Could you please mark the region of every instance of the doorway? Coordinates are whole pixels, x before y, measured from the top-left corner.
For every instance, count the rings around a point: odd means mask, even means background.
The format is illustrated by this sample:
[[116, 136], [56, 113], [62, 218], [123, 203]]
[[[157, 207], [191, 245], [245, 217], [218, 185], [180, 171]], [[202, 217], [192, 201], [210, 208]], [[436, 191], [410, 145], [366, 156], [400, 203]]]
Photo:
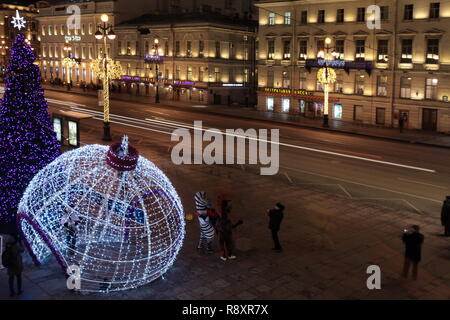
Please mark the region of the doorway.
[[422, 114], [422, 129], [428, 131], [437, 131], [437, 109], [434, 109], [424, 108]]

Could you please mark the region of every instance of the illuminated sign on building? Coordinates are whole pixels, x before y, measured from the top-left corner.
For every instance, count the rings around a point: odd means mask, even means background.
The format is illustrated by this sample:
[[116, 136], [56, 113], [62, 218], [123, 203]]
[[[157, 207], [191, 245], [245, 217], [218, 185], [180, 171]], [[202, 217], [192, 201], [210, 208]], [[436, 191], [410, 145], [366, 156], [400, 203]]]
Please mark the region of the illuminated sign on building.
[[65, 36], [65, 40], [68, 42], [77, 42], [81, 41], [81, 36], [71, 35], [73, 36]]
[[144, 54], [144, 61], [147, 63], [162, 63], [164, 59], [163, 60], [163, 56], [159, 55], [146, 54], [145, 56]]
[[321, 68], [326, 66], [337, 69], [344, 69], [348, 74], [351, 69], [361, 70], [365, 70], [370, 76], [371, 70], [372, 72], [373, 66], [372, 61], [350, 61], [336, 60], [314, 59], [307, 59], [305, 63], [305, 67], [309, 72], [313, 68]]
[[222, 86], [225, 87], [243, 87], [243, 83], [223, 83]]
[[[260, 88], [258, 92], [258, 93], [266, 95], [283, 96], [287, 96], [313, 101], [323, 101], [323, 96], [320, 96], [314, 95], [314, 92], [300, 89], [295, 89], [275, 88], [271, 88], [267, 87], [265, 88]], [[338, 99], [330, 96], [329, 100], [332, 101], [338, 101]]]

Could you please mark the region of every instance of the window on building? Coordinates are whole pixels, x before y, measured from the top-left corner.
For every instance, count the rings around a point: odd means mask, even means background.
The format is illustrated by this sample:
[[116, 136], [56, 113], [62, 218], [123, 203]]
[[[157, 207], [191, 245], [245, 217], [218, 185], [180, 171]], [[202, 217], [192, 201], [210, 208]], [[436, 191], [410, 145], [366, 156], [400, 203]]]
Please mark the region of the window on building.
[[91, 23], [89, 23], [88, 27], [88, 31], [89, 35], [92, 35], [93, 33], [93, 24]]
[[192, 67], [188, 66], [187, 69], [187, 79], [188, 81], [192, 81], [193, 79], [193, 74]]
[[268, 59], [272, 60], [273, 58], [274, 60], [275, 52], [275, 40], [273, 39], [269, 39], [268, 42]]
[[169, 45], [168, 41], [165, 41], [164, 48], [164, 55], [167, 56], [169, 55]]
[[383, 21], [385, 21], [389, 19], [389, 6], [381, 6], [380, 9], [380, 19]]
[[343, 115], [343, 108], [342, 104], [334, 104], [333, 109], [333, 117], [336, 119], [342, 119]]
[[215, 44], [215, 56], [216, 58], [220, 58], [221, 56], [221, 48], [220, 41], [216, 41]]
[[318, 10], [317, 24], [318, 23], [324, 23], [325, 21], [325, 10]]
[[192, 57], [192, 43], [191, 41], [187, 41], [186, 44], [186, 56], [188, 57]]
[[339, 23], [343, 23], [344, 21], [344, 9], [337, 9], [337, 13], [336, 22]]
[[325, 48], [325, 43], [323, 39], [321, 40], [317, 40], [316, 44], [317, 46], [317, 58], [325, 58], [324, 52]]
[[427, 39], [427, 50], [426, 63], [429, 64], [438, 64], [439, 62], [439, 39]]
[[135, 43], [135, 55], [140, 55], [140, 43], [141, 42], [137, 41]]
[[404, 20], [413, 20], [413, 16], [414, 6], [413, 4], [408, 4], [404, 6]]
[[378, 40], [377, 55], [377, 61], [381, 63], [387, 63], [388, 61], [388, 40], [383, 39], [379, 39], [381, 40]]
[[144, 43], [144, 54], [148, 54], [150, 53], [149, 42], [147, 39]]
[[308, 50], [307, 44], [307, 40], [300, 40], [299, 43], [299, 60], [306, 60], [307, 58], [307, 48]]
[[356, 40], [356, 50], [355, 61], [364, 61], [365, 59], [365, 40]]
[[437, 99], [437, 93], [438, 79], [434, 78], [427, 78], [426, 81], [426, 92], [425, 97], [426, 99], [435, 100]]
[[284, 15], [284, 24], [286, 25], [290, 25], [291, 23], [291, 12], [285, 12]]
[[339, 40], [336, 40], [334, 57], [335, 57], [336, 60], [343, 60], [344, 58], [344, 52], [345, 44], [345, 40], [341, 39], [337, 39]]
[[274, 87], [274, 71], [272, 70], [268, 70], [267, 73], [267, 87]]
[[334, 91], [337, 93], [342, 93], [343, 91], [343, 78], [341, 73], [337, 72], [336, 76], [336, 80], [334, 84]]
[[220, 68], [216, 67], [214, 69], [214, 81], [217, 82], [221, 82], [220, 73]]
[[365, 18], [366, 8], [357, 8], [357, 22], [365, 22]]
[[204, 81], [204, 77], [205, 67], [201, 66], [200, 68], [199, 66], [199, 81]]
[[131, 55], [131, 42], [128, 41], [127, 44], [127, 49], [126, 53], [127, 55]]
[[175, 73], [175, 79], [178, 80], [180, 79], [181, 68], [180, 66], [176, 66]]
[[285, 112], [289, 112], [290, 106], [290, 98], [283, 98], [282, 101], [282, 111]]
[[302, 71], [299, 74], [299, 89], [304, 89], [302, 90], [306, 89], [306, 83], [307, 79], [306, 76], [306, 72]]
[[429, 18], [431, 19], [435, 19], [439, 18], [440, 14], [440, 3], [438, 2], [434, 2], [436, 3], [430, 3]]
[[356, 74], [355, 75], [355, 94], [359, 95], [363, 95], [364, 93], [364, 75]]
[[266, 102], [267, 110], [269, 111], [273, 111], [274, 107], [274, 98], [272, 97], [267, 97]]
[[93, 52], [93, 47], [89, 47], [89, 59], [93, 59], [94, 55]]
[[48, 35], [52, 35], [53, 33], [53, 25], [48, 25]]
[[229, 59], [234, 59], [235, 57], [235, 48], [233, 43], [231, 42], [229, 42]]
[[411, 97], [411, 77], [401, 77], [400, 80], [400, 97], [410, 99]]
[[300, 20], [301, 24], [306, 24], [308, 23], [307, 19], [308, 21], [308, 13], [305, 9], [304, 11], [301, 11], [301, 18]]
[[380, 96], [387, 96], [387, 76], [382, 75], [378, 75], [380, 76], [377, 76], [377, 95]]
[[180, 41], [176, 41], [175, 44], [175, 56], [178, 57], [180, 56]]
[[274, 25], [275, 23], [275, 13], [271, 13], [273, 12], [269, 13], [269, 25]]
[[85, 35], [85, 24], [82, 24], [81, 27], [81, 35]]
[[54, 35], [58, 35], [58, 30], [57, 25], [54, 25], [53, 30], [54, 31]]
[[205, 41], [201, 40], [199, 42], [199, 57], [202, 58], [204, 57], [204, 42]]
[[46, 28], [45, 30], [45, 25], [42, 26], [41, 35], [44, 36], [45, 36], [46, 32], [45, 33]]
[[86, 47], [82, 47], [82, 57], [80, 58], [85, 59], [86, 59]]
[[233, 82], [235, 81], [234, 72], [233, 68], [229, 68], [228, 71], [228, 82]]
[[412, 63], [412, 44], [413, 40], [411, 39], [404, 39], [402, 40], [401, 55], [401, 63]]
[[285, 88], [290, 88], [290, 75], [288, 71], [282, 71], [282, 87]]
[[291, 41], [289, 40], [283, 40], [283, 60], [290, 60], [291, 58]]

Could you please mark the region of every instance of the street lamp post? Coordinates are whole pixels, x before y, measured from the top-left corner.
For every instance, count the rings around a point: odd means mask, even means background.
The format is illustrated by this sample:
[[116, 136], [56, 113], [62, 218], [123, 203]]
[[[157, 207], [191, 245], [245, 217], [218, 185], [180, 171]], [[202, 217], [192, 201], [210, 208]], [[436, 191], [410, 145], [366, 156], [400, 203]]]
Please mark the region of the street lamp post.
[[103, 39], [104, 48], [103, 61], [103, 69], [104, 73], [103, 80], [103, 95], [104, 117], [104, 124], [103, 141], [110, 141], [112, 140], [110, 132], [109, 102], [109, 78], [108, 74], [107, 43], [107, 39], [114, 40], [116, 37], [112, 25], [108, 24], [107, 23], [109, 19], [108, 15], [104, 14], [101, 17], [102, 24], [99, 24], [97, 30], [95, 34], [95, 38], [99, 40]]
[[[67, 87], [68, 91], [70, 91], [71, 83], [71, 67], [69, 63], [66, 64], [67, 70], [67, 82], [68, 86]], [[66, 57], [67, 58], [71, 59], [71, 47], [67, 44], [65, 44], [64, 47], [64, 51], [67, 52]]]
[[154, 42], [152, 52], [157, 58], [155, 63], [156, 79], [155, 83], [156, 87], [155, 103], [160, 103], [159, 90], [159, 58], [160, 54], [159, 50], [159, 41], [156, 37], [154, 40]]
[[[329, 66], [328, 62], [329, 57], [329, 53], [333, 48], [330, 46], [332, 39], [328, 37], [325, 40], [325, 48], [326, 54], [322, 51], [318, 54], [323, 57], [325, 64], [325, 68], [319, 69], [317, 77], [319, 82], [323, 85], [324, 95], [324, 101], [323, 122], [323, 127], [329, 127], [328, 121], [329, 119], [329, 97], [330, 85], [336, 81], [336, 74], [334, 69]], [[336, 52], [333, 50], [332, 54], [334, 58], [336, 56]]]

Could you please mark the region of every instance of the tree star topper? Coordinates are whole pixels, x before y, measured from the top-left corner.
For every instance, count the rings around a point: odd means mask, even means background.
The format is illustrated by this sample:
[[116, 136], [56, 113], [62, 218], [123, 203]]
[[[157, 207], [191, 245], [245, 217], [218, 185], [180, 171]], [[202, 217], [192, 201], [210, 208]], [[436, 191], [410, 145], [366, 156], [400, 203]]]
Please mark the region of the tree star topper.
[[19, 29], [20, 30], [25, 27], [25, 24], [26, 22], [23, 17], [21, 17], [18, 10], [16, 10], [16, 16], [12, 18], [12, 23], [14, 26], [14, 27]]

